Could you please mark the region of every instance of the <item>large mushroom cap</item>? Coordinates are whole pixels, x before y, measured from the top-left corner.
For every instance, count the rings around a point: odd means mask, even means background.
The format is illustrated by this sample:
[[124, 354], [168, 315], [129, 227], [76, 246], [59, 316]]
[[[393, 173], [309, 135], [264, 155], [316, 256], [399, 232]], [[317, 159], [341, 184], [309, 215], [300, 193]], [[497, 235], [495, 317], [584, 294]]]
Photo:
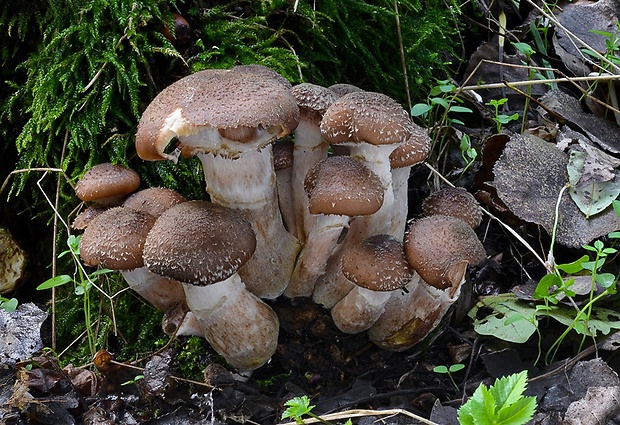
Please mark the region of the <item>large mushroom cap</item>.
[[342, 259], [342, 272], [348, 279], [357, 285], [373, 291], [391, 291], [405, 286], [411, 278], [412, 272], [405, 255], [402, 242], [389, 235], [374, 235], [354, 245], [345, 253]]
[[332, 156], [322, 160], [310, 169], [304, 182], [304, 187], [309, 199], [309, 209], [311, 214], [331, 214], [355, 216], [372, 214], [379, 210], [383, 202], [383, 187], [379, 178], [359, 161], [354, 158], [345, 156]]
[[459, 218], [465, 221], [470, 227], [475, 228], [479, 226], [482, 220], [482, 212], [478, 203], [474, 196], [465, 189], [461, 187], [445, 187], [429, 195], [422, 203], [422, 209], [425, 215], [429, 216], [436, 215], [445, 215]]
[[137, 190], [140, 184], [140, 180], [139, 176], [135, 171], [125, 167], [108, 163], [101, 163], [90, 168], [78, 182], [75, 188], [76, 195], [83, 201], [88, 202], [105, 202], [106, 199], [114, 199], [124, 196]]
[[252, 255], [256, 248], [256, 239], [250, 224], [233, 210], [204, 201], [189, 201], [177, 205], [164, 212], [157, 220], [147, 238], [144, 249], [144, 261], [149, 270], [185, 283], [204, 286], [222, 281], [233, 275]]
[[144, 266], [142, 254], [147, 235], [155, 221], [154, 217], [144, 212], [122, 207], [115, 207], [105, 211], [93, 219], [83, 233], [80, 244], [80, 255], [85, 264], [92, 266], [100, 265], [113, 270], [128, 270]]
[[[278, 79], [268, 73], [245, 67], [238, 67], [228, 70], [207, 69], [185, 77], [166, 88], [156, 96], [144, 112], [140, 121], [136, 136], [136, 147], [138, 155], [145, 160], [177, 159], [163, 151], [174, 137], [188, 137], [209, 129], [220, 133], [221, 138], [242, 143], [250, 143], [259, 138], [264, 145], [276, 137], [283, 137], [295, 129], [299, 120], [299, 110], [289, 88]], [[218, 153], [218, 147], [200, 145], [201, 151]]]
[[440, 215], [436, 215], [416, 220], [409, 228], [405, 236], [405, 251], [409, 263], [428, 284], [440, 289], [455, 288], [460, 284], [468, 265], [476, 265], [485, 259], [486, 255], [484, 247], [471, 227], [465, 222], [458, 218]]
[[412, 123], [410, 117], [400, 104], [391, 98], [381, 93], [362, 91], [349, 93], [341, 97], [332, 104], [325, 113], [321, 122], [321, 131], [326, 140], [330, 143], [364, 142], [375, 145], [384, 145], [403, 143], [412, 135]]

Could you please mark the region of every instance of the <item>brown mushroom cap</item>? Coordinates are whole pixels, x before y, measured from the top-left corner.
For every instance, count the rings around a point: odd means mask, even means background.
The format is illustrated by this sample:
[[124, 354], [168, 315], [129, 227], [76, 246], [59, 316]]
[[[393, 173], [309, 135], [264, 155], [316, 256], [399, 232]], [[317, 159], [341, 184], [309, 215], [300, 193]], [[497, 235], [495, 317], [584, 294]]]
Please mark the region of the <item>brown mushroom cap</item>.
[[85, 264], [92, 266], [100, 265], [113, 270], [128, 270], [144, 266], [142, 254], [147, 235], [155, 221], [154, 217], [144, 212], [121, 207], [114, 207], [105, 211], [93, 219], [83, 233], [80, 244], [80, 255]]
[[233, 210], [204, 201], [189, 201], [177, 205], [164, 212], [157, 220], [147, 238], [143, 253], [145, 265], [155, 273], [173, 278], [181, 282], [203, 286], [223, 281], [233, 275], [252, 255], [256, 248], [256, 239], [250, 224]]
[[108, 198], [122, 197], [137, 190], [140, 184], [140, 180], [139, 176], [135, 171], [125, 167], [108, 163], [103, 163], [94, 166], [88, 170], [76, 185], [75, 190], [77, 196], [83, 201], [88, 202], [92, 201], [99, 202]]
[[389, 156], [390, 164], [392, 169], [412, 166], [425, 160], [430, 151], [431, 144], [431, 140], [425, 129], [412, 123], [412, 133], [407, 141], [396, 147]]
[[187, 201], [181, 194], [171, 189], [160, 187], [151, 187], [137, 192], [131, 195], [124, 201], [123, 206], [125, 207], [143, 211], [157, 218], [165, 211], [175, 205]]
[[372, 214], [379, 210], [383, 202], [384, 190], [379, 178], [359, 161], [354, 158], [345, 156], [331, 156], [320, 161], [309, 170], [304, 182], [304, 187], [309, 199], [309, 210], [311, 214], [331, 214], [355, 216]]
[[382, 145], [404, 143], [412, 134], [412, 123], [408, 114], [401, 105], [391, 98], [381, 93], [362, 91], [347, 94], [335, 101], [324, 114], [321, 123], [321, 132], [326, 140], [330, 143], [364, 142], [375, 145]]
[[[139, 156], [146, 160], [177, 159], [163, 151], [173, 137], [192, 136], [206, 129], [218, 130], [222, 138], [242, 143], [251, 143], [261, 134], [269, 134], [269, 139], [265, 143], [276, 137], [283, 137], [294, 130], [299, 120], [299, 109], [288, 87], [272, 75], [243, 67], [238, 67], [228, 70], [207, 69], [182, 78], [166, 88], [156, 96], [143, 113], [136, 135], [136, 148]], [[219, 148], [215, 145], [210, 147], [201, 146], [202, 151], [218, 153]]]
[[458, 286], [464, 275], [467, 265], [476, 265], [485, 259], [486, 255], [484, 247], [471, 227], [464, 221], [458, 218], [441, 215], [436, 215], [417, 220], [410, 226], [405, 236], [405, 251], [408, 262], [428, 284], [439, 289], [454, 288]]
[[333, 91], [321, 86], [309, 83], [302, 83], [295, 86], [290, 90], [295, 99], [300, 109], [301, 119], [311, 122], [318, 127], [322, 117], [325, 112], [338, 97]]
[[342, 259], [342, 272], [348, 279], [357, 285], [373, 291], [391, 291], [405, 286], [411, 278], [412, 272], [407, 261], [403, 247], [403, 243], [390, 235], [374, 235], [354, 245], [345, 253]]
[[337, 97], [341, 97], [349, 93], [354, 92], [364, 91], [364, 90], [352, 84], [344, 83], [338, 83], [328, 87], [330, 90], [334, 92], [337, 96]]
[[429, 195], [422, 203], [422, 210], [426, 216], [439, 215], [445, 215], [463, 219], [468, 225], [474, 229], [479, 226], [482, 220], [482, 212], [478, 203], [474, 196], [465, 189], [461, 187], [446, 187]]

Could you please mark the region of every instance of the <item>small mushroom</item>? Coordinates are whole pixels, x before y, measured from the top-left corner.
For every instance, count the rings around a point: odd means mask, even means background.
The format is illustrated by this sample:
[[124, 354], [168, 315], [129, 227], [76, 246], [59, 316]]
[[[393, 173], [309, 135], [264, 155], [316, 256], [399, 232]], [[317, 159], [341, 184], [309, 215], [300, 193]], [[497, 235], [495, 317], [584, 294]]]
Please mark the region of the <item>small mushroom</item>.
[[429, 195], [422, 203], [422, 210], [426, 216], [439, 215], [444, 215], [459, 218], [463, 220], [473, 229], [477, 228], [480, 224], [482, 220], [482, 212], [478, 203], [474, 196], [465, 189], [461, 187], [445, 187]]
[[352, 84], [346, 83], [337, 83], [328, 87], [330, 90], [334, 92], [337, 96], [337, 97], [341, 97], [349, 93], [354, 92], [364, 91], [364, 90]]
[[375, 323], [384, 311], [384, 307], [390, 298], [391, 292], [404, 287], [410, 280], [412, 276], [412, 271], [405, 256], [402, 242], [390, 235], [375, 235], [355, 245], [345, 253], [342, 259], [342, 274], [357, 286], [342, 298], [331, 310], [331, 315], [336, 326], [345, 333], [354, 334], [367, 330]]
[[139, 191], [129, 196], [123, 203], [124, 207], [133, 209], [143, 211], [156, 218], [160, 216], [165, 211], [175, 205], [187, 201], [181, 194], [171, 189], [160, 187], [151, 187]]
[[188, 306], [201, 327], [204, 336], [216, 351], [224, 357], [229, 364], [241, 370], [253, 370], [266, 363], [276, 350], [279, 324], [276, 314], [270, 307], [246, 289], [238, 273], [239, 269], [251, 258], [256, 248], [256, 239], [250, 223], [233, 210], [204, 201], [189, 201], [172, 207], [159, 217], [148, 235], [144, 250], [144, 259], [148, 268], [156, 273], [182, 282]]
[[298, 259], [285, 295], [291, 298], [312, 296], [315, 280], [325, 272], [328, 259], [336, 248], [341, 235], [347, 228], [352, 217], [372, 214], [379, 210], [383, 201], [383, 187], [378, 177], [358, 160], [345, 156], [331, 156], [320, 161], [309, 170], [304, 181], [304, 191], [308, 200], [308, 211], [315, 219]]
[[135, 171], [125, 167], [108, 163], [103, 163], [94, 166], [88, 170], [75, 186], [76, 195], [83, 201], [92, 203], [101, 206], [117, 206], [121, 204], [126, 196], [138, 189], [141, 180]]
[[467, 266], [478, 264], [484, 260], [486, 256], [485, 250], [477, 236], [470, 226], [464, 221], [458, 218], [441, 215], [434, 215], [414, 221], [409, 228], [405, 237], [405, 250], [409, 263], [420, 275], [425, 282], [436, 288], [457, 291], [464, 277]]

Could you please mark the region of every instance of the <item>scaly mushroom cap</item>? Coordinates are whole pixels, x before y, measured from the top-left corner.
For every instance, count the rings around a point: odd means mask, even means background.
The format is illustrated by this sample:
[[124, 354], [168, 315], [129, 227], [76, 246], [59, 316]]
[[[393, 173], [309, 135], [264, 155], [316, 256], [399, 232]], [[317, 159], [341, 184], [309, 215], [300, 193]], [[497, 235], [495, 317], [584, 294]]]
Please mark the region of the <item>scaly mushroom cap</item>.
[[83, 233], [80, 244], [80, 255], [85, 264], [92, 266], [100, 265], [103, 267], [115, 270], [128, 270], [142, 267], [144, 263], [142, 254], [147, 235], [155, 221], [154, 217], [144, 212], [122, 207], [114, 207], [105, 211], [93, 219]]
[[300, 108], [301, 118], [312, 123], [318, 127], [324, 113], [338, 97], [333, 91], [321, 86], [309, 83], [302, 83], [295, 86], [290, 90]]
[[428, 196], [422, 203], [422, 210], [426, 216], [439, 215], [444, 215], [459, 218], [465, 221], [468, 225], [474, 229], [479, 226], [482, 220], [482, 213], [479, 204], [472, 194], [462, 187], [447, 187], [439, 190]]
[[383, 187], [379, 178], [359, 161], [354, 158], [345, 156], [331, 156], [320, 161], [309, 170], [304, 182], [304, 187], [309, 199], [309, 210], [311, 214], [331, 214], [355, 216], [372, 214], [379, 210], [383, 202]]
[[278, 137], [283, 137], [294, 130], [299, 120], [299, 110], [290, 90], [278, 79], [268, 73], [246, 67], [236, 67], [229, 70], [207, 69], [182, 78], [166, 88], [156, 96], [143, 113], [136, 134], [136, 147], [138, 155], [144, 160], [156, 160], [167, 159], [176, 160], [176, 156], [164, 153], [169, 142], [175, 137], [188, 137], [209, 129], [219, 133], [221, 140], [214, 140], [214, 144], [206, 146], [201, 144], [194, 153], [191, 146], [183, 155], [190, 155], [201, 152], [209, 152], [229, 156], [233, 154], [222, 149], [217, 143], [226, 141], [244, 143], [251, 143], [259, 139], [263, 145]]
[[330, 143], [345, 143], [349, 142], [356, 143], [364, 142], [375, 145], [385, 145], [403, 143], [412, 135], [412, 123], [406, 111], [393, 99], [383, 94], [374, 92], [359, 91], [347, 94], [335, 101], [324, 114], [321, 123], [321, 132], [326, 140]]
[[135, 171], [125, 167], [108, 163], [103, 163], [94, 166], [88, 170], [75, 186], [76, 195], [83, 201], [88, 202], [92, 201], [95, 202], [104, 200], [110, 198], [122, 197], [137, 190], [140, 184], [140, 180], [139, 176]]
[[344, 83], [338, 83], [328, 87], [330, 90], [334, 92], [337, 96], [337, 97], [341, 97], [349, 93], [353, 92], [357, 92], [364, 91], [364, 90], [352, 84]]
[[412, 166], [425, 160], [430, 151], [431, 144], [431, 140], [425, 129], [415, 124], [412, 124], [412, 133], [408, 140], [394, 149], [390, 155], [390, 165], [392, 169]]
[[181, 194], [171, 189], [160, 187], [152, 187], [137, 192], [131, 195], [124, 201], [123, 206], [127, 208], [144, 211], [157, 218], [165, 211], [175, 205], [187, 201]]
[[412, 271], [407, 261], [403, 247], [403, 243], [390, 235], [375, 235], [364, 240], [351, 247], [344, 255], [342, 259], [342, 272], [348, 279], [357, 285], [373, 291], [391, 291], [401, 288], [407, 284], [411, 278]]
[[250, 224], [233, 210], [204, 201], [189, 201], [177, 205], [167, 210], [157, 219], [146, 240], [143, 255], [146, 266], [155, 273], [170, 277], [184, 283], [203, 286], [223, 281], [233, 275], [254, 253], [256, 246], [256, 239]]
[[476, 265], [485, 259], [486, 255], [484, 247], [471, 227], [464, 221], [458, 218], [440, 215], [436, 215], [416, 220], [409, 228], [405, 236], [405, 253], [410, 266], [415, 269], [425, 282], [439, 289], [451, 288], [456, 289], [461, 282], [468, 265]]

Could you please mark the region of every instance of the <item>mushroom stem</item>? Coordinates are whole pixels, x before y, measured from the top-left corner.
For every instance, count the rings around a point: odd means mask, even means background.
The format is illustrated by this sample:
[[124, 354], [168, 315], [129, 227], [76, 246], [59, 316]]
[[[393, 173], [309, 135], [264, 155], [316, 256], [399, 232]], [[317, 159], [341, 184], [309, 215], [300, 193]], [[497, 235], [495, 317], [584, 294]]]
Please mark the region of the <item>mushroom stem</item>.
[[387, 292], [373, 291], [362, 287], [356, 286], [343, 297], [331, 310], [331, 315], [335, 325], [343, 332], [350, 334], [354, 334], [362, 332], [371, 327], [378, 319], [384, 311], [385, 305], [390, 298], [391, 292]]
[[403, 239], [406, 228], [408, 209], [408, 181], [411, 169], [411, 167], [392, 168], [392, 183], [394, 199], [393, 204], [393, 213], [390, 226], [387, 233], [401, 240]]
[[230, 365], [241, 370], [254, 370], [267, 362], [276, 350], [277, 344], [279, 324], [276, 314], [269, 306], [247, 290], [238, 274], [234, 274], [226, 280], [211, 285], [203, 286], [183, 284], [188, 305], [203, 331], [205, 337], [216, 351], [223, 356]]
[[289, 285], [285, 291], [285, 295], [291, 298], [300, 297], [311, 297], [317, 278], [325, 273], [327, 263], [338, 243], [344, 229], [348, 227], [350, 217], [342, 215], [324, 214], [316, 215], [316, 220], [314, 226], [308, 235], [307, 241], [305, 246], [298, 258]]
[[267, 145], [260, 151], [247, 151], [231, 164], [231, 160], [210, 154], [199, 154], [203, 167], [208, 192], [213, 203], [245, 212], [246, 219], [250, 222], [255, 233], [257, 241], [256, 250], [252, 258], [238, 271], [249, 291], [262, 298], [273, 299], [282, 294], [288, 284], [295, 265], [295, 260], [300, 250], [300, 245], [296, 238], [285, 230], [279, 210], [271, 145]]
[[147, 267], [143, 266], [135, 269], [120, 271], [127, 283], [130, 289], [131, 289], [160, 311], [166, 312], [185, 299], [185, 295], [181, 283], [171, 278], [159, 275], [150, 271]]
[[328, 144], [324, 141], [319, 128], [315, 123], [309, 121], [301, 120], [298, 126], [294, 131], [295, 137], [293, 156], [293, 178], [292, 182], [294, 202], [296, 206], [296, 222], [298, 223], [297, 236], [300, 241], [304, 243], [314, 225], [315, 217], [308, 212], [309, 206], [308, 198], [304, 189], [304, 181], [310, 168], [323, 159], [327, 157], [328, 151]]
[[412, 347], [427, 336], [430, 332], [436, 328], [450, 307], [458, 299], [461, 287], [460, 283], [456, 288], [438, 289], [427, 284], [415, 272], [414, 276], [406, 287], [407, 291], [394, 291], [385, 306], [385, 311], [368, 331], [369, 339], [380, 348], [391, 351], [403, 351]]

